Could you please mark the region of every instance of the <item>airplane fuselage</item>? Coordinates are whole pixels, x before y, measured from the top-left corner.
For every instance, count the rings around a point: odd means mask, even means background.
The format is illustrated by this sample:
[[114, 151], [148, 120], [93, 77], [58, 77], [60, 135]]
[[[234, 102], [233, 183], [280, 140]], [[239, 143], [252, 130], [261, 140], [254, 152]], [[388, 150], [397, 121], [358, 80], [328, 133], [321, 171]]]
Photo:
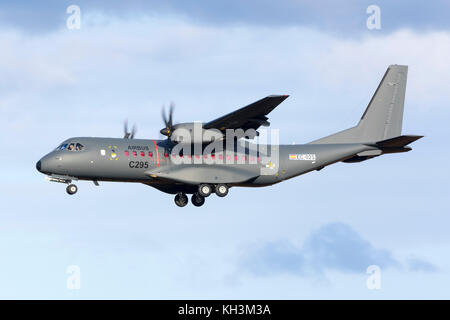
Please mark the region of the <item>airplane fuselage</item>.
[[[173, 105], [167, 114], [163, 111], [164, 128], [159, 132], [168, 138], [164, 140], [134, 139], [136, 131], [135, 127], [129, 132], [125, 121], [123, 139], [111, 138], [81, 137], [68, 139], [36, 163], [36, 169], [47, 175], [49, 180], [68, 184], [66, 190], [71, 196], [79, 190], [72, 180], [92, 180], [96, 185], [100, 181], [135, 182], [146, 184], [166, 193], [175, 194], [174, 201], [177, 206], [184, 207], [189, 201], [186, 194], [192, 194], [191, 203], [198, 208], [205, 203], [205, 198], [214, 193], [219, 197], [226, 197], [230, 187], [262, 187], [274, 184], [338, 162], [360, 162], [386, 154], [406, 152], [411, 150], [410, 144], [424, 136], [401, 135], [408, 66], [390, 65], [356, 126], [335, 133], [302, 145], [255, 144], [250, 141], [256, 138], [261, 143], [267, 137], [258, 131], [261, 126], [270, 126], [268, 114], [288, 97], [287, 95], [271, 95], [208, 122], [191, 122], [173, 123]], [[278, 136], [276, 132], [274, 137], [270, 134], [270, 141], [277, 141]]]
[[[224, 182], [231, 186], [260, 187], [274, 184], [314, 170], [319, 170], [325, 166], [351, 157], [360, 152], [375, 149], [366, 145], [360, 144], [331, 144], [280, 145], [273, 149], [273, 145], [268, 145], [266, 149], [275, 151], [264, 152], [258, 151], [254, 153], [247, 148], [239, 151], [234, 144], [234, 149], [210, 153], [175, 154], [165, 147], [166, 140], [127, 139], [110, 138], [79, 137], [66, 140], [61, 145], [82, 145], [82, 150], [70, 150], [66, 147], [52, 151], [41, 159], [38, 164], [38, 170], [51, 176], [62, 176], [77, 180], [132, 182], [143, 183], [169, 193], [183, 192], [192, 194], [198, 187], [195, 182], [185, 183], [182, 176], [189, 176], [190, 172], [198, 176], [198, 183]], [[171, 183], [155, 177], [151, 174], [156, 170], [174, 172]], [[236, 176], [242, 176], [244, 180], [232, 178]], [[175, 172], [183, 172], [178, 177]], [[272, 153], [270, 158], [266, 157], [268, 153]], [[251, 177], [247, 181], [244, 177]], [[225, 180], [231, 175], [230, 180]], [[208, 172], [213, 172], [211, 176]]]

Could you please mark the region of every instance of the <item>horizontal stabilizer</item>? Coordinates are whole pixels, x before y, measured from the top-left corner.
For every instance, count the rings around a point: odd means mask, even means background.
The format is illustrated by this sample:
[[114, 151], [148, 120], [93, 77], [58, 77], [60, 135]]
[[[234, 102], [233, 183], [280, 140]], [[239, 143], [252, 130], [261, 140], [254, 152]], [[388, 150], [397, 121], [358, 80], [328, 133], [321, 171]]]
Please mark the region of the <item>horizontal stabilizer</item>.
[[376, 150], [372, 150], [361, 152], [351, 158], [342, 161], [346, 163], [351, 163], [360, 162], [371, 159], [378, 156], [382, 154], [397, 153], [407, 152], [413, 149], [407, 146], [407, 145], [423, 137], [418, 135], [404, 135], [397, 137], [379, 141], [375, 143], [364, 144], [368, 146], [377, 148]]
[[375, 144], [375, 146], [383, 148], [396, 148], [403, 147], [423, 137], [424, 136], [416, 135], [404, 135], [393, 138], [392, 138], [385, 140], [380, 141]]

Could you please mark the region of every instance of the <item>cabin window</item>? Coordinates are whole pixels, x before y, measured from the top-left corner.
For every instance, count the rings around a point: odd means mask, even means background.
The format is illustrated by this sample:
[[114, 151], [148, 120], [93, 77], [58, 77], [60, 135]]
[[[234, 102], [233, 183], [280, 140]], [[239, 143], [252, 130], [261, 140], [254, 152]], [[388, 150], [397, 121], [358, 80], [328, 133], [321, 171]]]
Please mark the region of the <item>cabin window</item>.
[[127, 157], [129, 157], [129, 151], [124, 151], [124, 155]]
[[148, 156], [151, 157], [153, 157], [153, 153], [152, 152], [148, 152]]
[[141, 157], [145, 157], [145, 152], [143, 151], [141, 151], [140, 154]]
[[137, 156], [137, 152], [135, 151], [132, 152], [132, 153], [135, 158]]

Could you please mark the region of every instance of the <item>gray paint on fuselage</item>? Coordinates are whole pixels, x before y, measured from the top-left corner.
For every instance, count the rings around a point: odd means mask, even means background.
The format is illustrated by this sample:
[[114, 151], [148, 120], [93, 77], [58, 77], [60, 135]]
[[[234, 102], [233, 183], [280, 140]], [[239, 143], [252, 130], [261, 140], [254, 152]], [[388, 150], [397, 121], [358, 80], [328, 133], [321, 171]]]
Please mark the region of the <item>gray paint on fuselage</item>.
[[[168, 182], [152, 178], [146, 173], [152, 169], [176, 166], [171, 160], [171, 156], [165, 157], [164, 140], [131, 139], [109, 138], [80, 137], [68, 139], [62, 143], [81, 143], [85, 148], [80, 151], [52, 151], [41, 159], [41, 172], [57, 175], [65, 175], [84, 180], [140, 182], [150, 185], [160, 185], [160, 188], [165, 189]], [[260, 163], [254, 164], [243, 163], [227, 164], [197, 164], [183, 165], [199, 171], [206, 166], [219, 169], [217, 173], [230, 171], [249, 170], [255, 173], [254, 177], [248, 181], [231, 184], [237, 186], [259, 187], [274, 184], [351, 157], [359, 152], [377, 149], [363, 144], [306, 144], [304, 145], [279, 145], [279, 152], [278, 169], [277, 174], [265, 175], [259, 175], [260, 168], [265, 165]], [[315, 160], [290, 160], [289, 155], [302, 155], [311, 154], [315, 155]], [[129, 166], [136, 162], [143, 162], [143, 168], [134, 168]], [[172, 187], [166, 187], [174, 192], [182, 187], [181, 183]], [[117, 155], [115, 158], [111, 157], [111, 151], [114, 147]], [[145, 149], [145, 157], [141, 157], [139, 149]], [[125, 150], [129, 150], [129, 158], [124, 155]], [[137, 151], [137, 157], [133, 156], [132, 151]], [[101, 150], [105, 150], [105, 155], [101, 155]], [[149, 156], [150, 151], [153, 156]]]

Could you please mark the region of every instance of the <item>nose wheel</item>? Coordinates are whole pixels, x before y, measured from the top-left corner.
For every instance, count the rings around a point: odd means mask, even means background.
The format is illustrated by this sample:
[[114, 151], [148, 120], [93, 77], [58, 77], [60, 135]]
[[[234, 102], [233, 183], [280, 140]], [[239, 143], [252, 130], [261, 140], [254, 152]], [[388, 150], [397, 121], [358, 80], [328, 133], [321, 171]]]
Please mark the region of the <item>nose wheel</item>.
[[69, 184], [66, 189], [66, 192], [70, 195], [75, 195], [73, 194], [77, 193], [78, 189], [76, 185], [74, 184]]

